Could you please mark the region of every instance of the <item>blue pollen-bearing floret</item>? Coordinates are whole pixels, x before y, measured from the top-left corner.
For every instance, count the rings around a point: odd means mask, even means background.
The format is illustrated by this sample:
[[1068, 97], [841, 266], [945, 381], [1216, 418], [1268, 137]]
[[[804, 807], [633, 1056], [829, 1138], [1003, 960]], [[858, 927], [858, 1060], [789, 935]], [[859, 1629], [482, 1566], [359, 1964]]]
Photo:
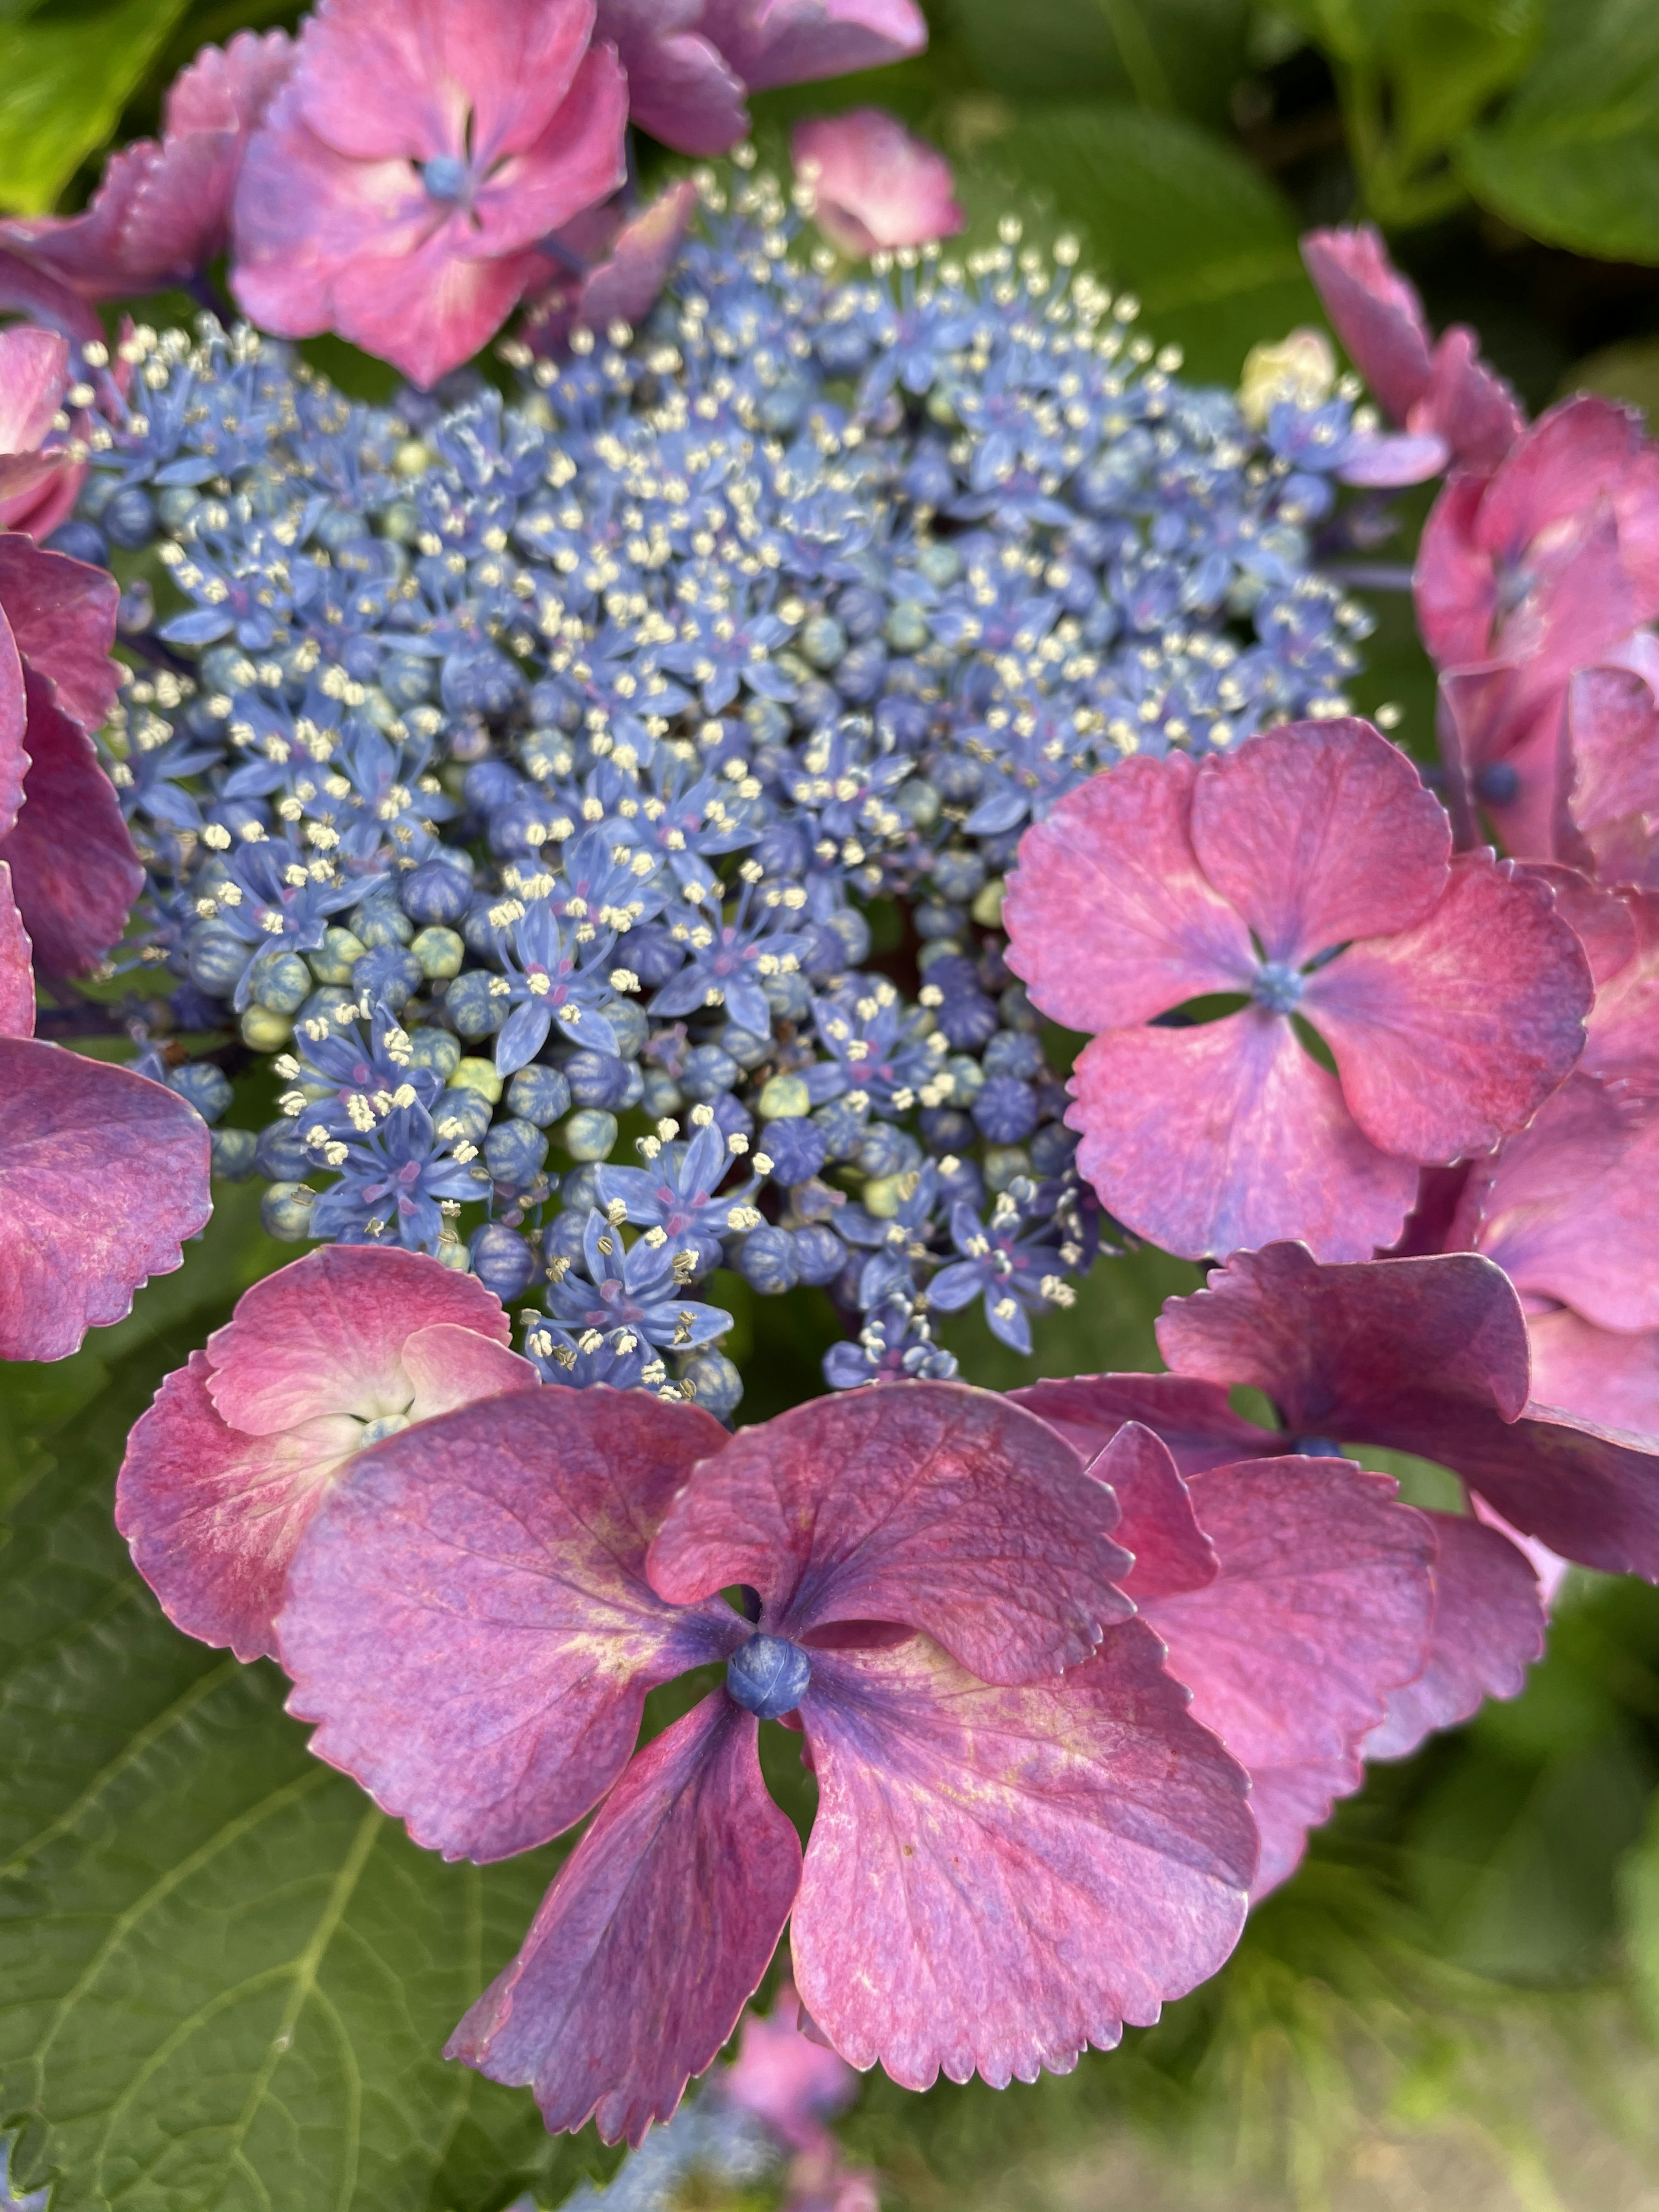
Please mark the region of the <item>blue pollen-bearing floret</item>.
[[[540, 361], [510, 342], [511, 398], [474, 374], [377, 406], [347, 400], [286, 349], [245, 329], [131, 333], [126, 395], [98, 377], [82, 507], [61, 543], [120, 568], [134, 668], [102, 742], [148, 881], [122, 964], [169, 994], [172, 1030], [276, 1059], [283, 1115], [262, 1133], [222, 1131], [216, 1163], [266, 1179], [265, 1218], [277, 1234], [403, 1243], [532, 1301], [525, 1347], [549, 1381], [690, 1394], [726, 1415], [742, 1384], [715, 1343], [732, 1317], [690, 1291], [720, 1267], [763, 1297], [828, 1289], [848, 1331], [823, 1363], [831, 1387], [954, 1370], [937, 1319], [977, 1304], [993, 1333], [1019, 1351], [1113, 1234], [1078, 1170], [1040, 1021], [1003, 959], [1001, 891], [1022, 833], [1081, 781], [1138, 753], [1224, 751], [1274, 721], [1344, 713], [1368, 619], [1316, 561], [1349, 545], [1338, 469], [1363, 429], [1346, 386], [1303, 398], [1193, 388], [1062, 242], [1045, 256], [1008, 227], [985, 252], [905, 251], [847, 276], [821, 272], [785, 185], [760, 174], [707, 175], [702, 224], [643, 325]], [[1288, 1012], [1301, 978], [1262, 967], [1256, 998]], [[441, 198], [467, 181], [441, 165], [427, 180]]]

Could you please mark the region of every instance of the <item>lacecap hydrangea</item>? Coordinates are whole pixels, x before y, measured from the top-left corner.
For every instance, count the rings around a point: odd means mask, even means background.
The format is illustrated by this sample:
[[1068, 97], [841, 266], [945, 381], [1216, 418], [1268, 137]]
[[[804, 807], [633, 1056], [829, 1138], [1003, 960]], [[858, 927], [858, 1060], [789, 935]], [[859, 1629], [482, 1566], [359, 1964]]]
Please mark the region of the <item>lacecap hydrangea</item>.
[[[216, 1129], [217, 1172], [264, 1179], [265, 1224], [279, 1237], [402, 1244], [471, 1270], [507, 1302], [536, 1294], [523, 1345], [548, 1382], [649, 1387], [730, 1414], [742, 1388], [702, 1279], [731, 1265], [762, 1294], [824, 1285], [850, 1319], [825, 1368], [831, 1385], [953, 1371], [929, 1316], [975, 1302], [1016, 1349], [1117, 1232], [1076, 1174], [1063, 1087], [999, 932], [1001, 879], [1024, 830], [1085, 778], [1132, 755], [1222, 751], [1274, 723], [1343, 713], [1367, 618], [1319, 562], [1376, 534], [1376, 494], [1343, 499], [1375, 441], [1355, 389], [1290, 365], [1247, 396], [1188, 385], [1062, 239], [1046, 256], [1006, 222], [998, 246], [956, 262], [927, 247], [841, 274], [780, 184], [739, 168], [702, 177], [700, 222], [645, 327], [574, 331], [556, 356], [504, 346], [508, 397], [476, 374], [382, 408], [347, 400], [284, 348], [247, 331], [135, 331], [97, 375], [88, 487], [60, 546], [116, 567], [134, 674], [105, 742], [148, 878], [127, 959], [167, 979], [176, 1036], [226, 1030], [276, 1061], [283, 1110], [263, 1133]], [[211, 1121], [228, 1100], [222, 1072], [171, 1045], [156, 1061]]]

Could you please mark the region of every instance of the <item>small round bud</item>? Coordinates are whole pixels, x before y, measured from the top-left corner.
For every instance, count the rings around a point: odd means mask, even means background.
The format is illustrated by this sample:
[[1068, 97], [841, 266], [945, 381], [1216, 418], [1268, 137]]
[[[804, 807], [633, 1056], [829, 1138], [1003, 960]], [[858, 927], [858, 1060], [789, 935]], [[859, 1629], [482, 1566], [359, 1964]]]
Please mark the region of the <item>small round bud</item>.
[[240, 1029], [243, 1041], [252, 1048], [261, 1053], [273, 1053], [281, 1049], [293, 1036], [293, 1024], [290, 1016], [257, 1004], [248, 1006], [240, 1018]]
[[334, 986], [349, 986], [356, 965], [368, 949], [354, 933], [342, 927], [331, 927], [325, 933], [323, 945], [306, 956], [312, 973], [319, 983]]
[[218, 1127], [211, 1132], [211, 1173], [216, 1178], [230, 1182], [242, 1182], [254, 1172], [258, 1144], [257, 1133], [247, 1129]]
[[743, 1397], [743, 1381], [732, 1361], [709, 1347], [700, 1352], [685, 1362], [679, 1373], [682, 1382], [689, 1386], [696, 1403], [720, 1419], [730, 1419]]
[[465, 941], [453, 929], [435, 924], [419, 930], [408, 949], [419, 965], [422, 975], [428, 980], [450, 980], [459, 975], [465, 953]]
[[562, 1070], [534, 1062], [518, 1071], [512, 1079], [506, 1093], [509, 1112], [539, 1128], [546, 1128], [568, 1113], [573, 1102], [569, 1084]]
[[297, 1242], [308, 1238], [315, 1194], [307, 1186], [293, 1182], [278, 1182], [270, 1185], [261, 1200], [261, 1219], [266, 1233], [281, 1241]]
[[793, 1288], [799, 1279], [793, 1248], [793, 1238], [789, 1231], [769, 1224], [751, 1231], [743, 1241], [737, 1256], [738, 1271], [762, 1295], [779, 1295]]
[[489, 1224], [479, 1229], [472, 1239], [470, 1252], [471, 1271], [504, 1303], [522, 1294], [535, 1275], [535, 1256], [523, 1235], [501, 1224]]
[[468, 1056], [459, 1059], [449, 1079], [451, 1087], [472, 1091], [483, 1097], [492, 1105], [501, 1101], [506, 1081], [492, 1061], [478, 1057]]
[[572, 1114], [563, 1125], [561, 1135], [565, 1150], [574, 1160], [593, 1163], [608, 1159], [617, 1141], [618, 1126], [615, 1115], [601, 1109], [587, 1109]]

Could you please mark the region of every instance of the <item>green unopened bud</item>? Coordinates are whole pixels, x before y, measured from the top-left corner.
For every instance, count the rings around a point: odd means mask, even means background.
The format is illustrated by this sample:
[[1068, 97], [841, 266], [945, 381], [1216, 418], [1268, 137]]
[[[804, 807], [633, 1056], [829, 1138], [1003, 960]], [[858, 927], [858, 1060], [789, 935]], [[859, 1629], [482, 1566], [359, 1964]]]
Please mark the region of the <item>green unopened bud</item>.
[[315, 1194], [307, 1185], [278, 1182], [269, 1186], [261, 1198], [261, 1219], [266, 1233], [282, 1241], [296, 1242], [308, 1238]]
[[475, 1056], [465, 1056], [458, 1060], [448, 1079], [450, 1087], [472, 1091], [484, 1097], [493, 1104], [500, 1101], [506, 1080], [497, 1070], [493, 1061]]
[[240, 1017], [240, 1030], [243, 1040], [252, 1049], [263, 1053], [273, 1053], [281, 1049], [293, 1036], [293, 1024], [290, 1017], [256, 1003], [248, 1006]]
[[769, 1079], [762, 1090], [757, 1104], [762, 1118], [771, 1120], [804, 1117], [811, 1111], [811, 1099], [807, 1084], [799, 1076], [779, 1074]]
[[255, 964], [252, 979], [253, 997], [260, 1007], [286, 1016], [293, 1016], [303, 1005], [313, 987], [311, 972], [304, 960], [295, 952], [283, 951], [264, 957]]
[[461, 1058], [459, 1040], [447, 1031], [423, 1026], [410, 1032], [410, 1066], [432, 1069], [447, 1085]]
[[601, 1109], [586, 1109], [569, 1115], [560, 1133], [564, 1149], [571, 1158], [580, 1162], [599, 1162], [608, 1158], [617, 1140], [618, 1128], [617, 1116]]
[[353, 967], [368, 949], [354, 933], [342, 927], [331, 927], [326, 931], [323, 945], [307, 955], [311, 972], [319, 984], [345, 986], [350, 982]]
[[449, 980], [459, 975], [465, 951], [464, 940], [457, 932], [439, 924], [422, 928], [412, 940], [410, 949], [419, 962], [423, 975], [429, 980]]
[[991, 1192], [999, 1193], [1006, 1189], [1018, 1177], [1031, 1176], [1032, 1169], [1029, 1154], [1022, 1146], [988, 1146], [983, 1158], [983, 1170], [986, 1182]]
[[985, 927], [991, 928], [1000, 927], [1006, 885], [1001, 879], [998, 878], [987, 883], [974, 898], [970, 908], [972, 921]]

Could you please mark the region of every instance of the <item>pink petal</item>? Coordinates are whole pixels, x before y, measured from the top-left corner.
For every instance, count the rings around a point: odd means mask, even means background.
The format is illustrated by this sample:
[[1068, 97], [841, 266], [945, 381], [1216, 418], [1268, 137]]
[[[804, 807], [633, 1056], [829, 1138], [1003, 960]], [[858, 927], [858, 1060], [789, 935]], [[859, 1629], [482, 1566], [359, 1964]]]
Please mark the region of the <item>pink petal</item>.
[[517, 1957], [471, 2008], [445, 2051], [501, 2083], [533, 2087], [550, 2131], [577, 2130], [592, 2116], [601, 2141], [639, 2142], [649, 2125], [672, 2114], [689, 2080], [711, 2064], [764, 1973], [798, 1889], [801, 1851], [793, 1825], [768, 1797], [758, 1765], [757, 1723], [718, 1690], [635, 1757], [546, 1896]]
[[1158, 1325], [1159, 1348], [1177, 1371], [1226, 1388], [1243, 1382], [1265, 1391], [1292, 1432], [1403, 1450], [1451, 1468], [1516, 1528], [1585, 1565], [1659, 1578], [1659, 1455], [1558, 1418], [1547, 1405], [1527, 1406], [1529, 1364], [1525, 1321], [1514, 1288], [1499, 1268], [1475, 1255], [1452, 1255], [1322, 1267], [1300, 1247], [1282, 1243], [1259, 1253], [1237, 1253], [1194, 1296], [1170, 1303]]
[[1079, 1057], [1072, 1083], [1077, 1101], [1066, 1119], [1084, 1133], [1077, 1163], [1110, 1212], [1138, 1234], [1181, 1256], [1200, 1258], [1286, 1237], [1302, 1239], [1326, 1258], [1360, 1258], [1397, 1237], [1417, 1190], [1412, 1165], [1379, 1152], [1358, 1127], [1334, 1079], [1303, 1049], [1288, 1019], [1253, 1008], [1195, 1029], [1114, 1030], [1095, 1039]]
[[628, 114], [627, 81], [613, 51], [601, 46], [584, 58], [568, 98], [535, 142], [504, 162], [477, 195], [477, 229], [467, 251], [475, 257], [495, 257], [530, 246], [620, 188], [627, 179], [624, 135]]
[[401, 1364], [415, 1391], [408, 1410], [410, 1422], [434, 1418], [478, 1401], [539, 1387], [539, 1376], [532, 1364], [473, 1328], [447, 1322], [413, 1330], [402, 1346]]
[[292, 69], [294, 48], [287, 33], [279, 30], [261, 34], [248, 31], [236, 33], [222, 49], [204, 46], [169, 88], [166, 100], [165, 125], [168, 140], [192, 132], [247, 131], [257, 123]]
[[55, 276], [33, 264], [23, 253], [15, 250], [27, 226], [19, 224], [0, 224], [0, 308], [22, 315], [29, 320], [59, 331], [70, 339], [83, 344], [104, 339], [105, 332], [96, 312]]
[[714, 44], [696, 28], [703, 0], [600, 0], [594, 36], [616, 44], [627, 76], [632, 121], [677, 151], [710, 158], [726, 153], [747, 133], [749, 123], [743, 82]]
[[1176, 753], [1162, 761], [1137, 757], [1080, 786], [1022, 837], [1018, 870], [1009, 878], [1003, 914], [1011, 940], [1007, 959], [1044, 1013], [1071, 1028], [1091, 1032], [1146, 1019], [1196, 996], [1246, 988], [1255, 966], [1245, 925], [1200, 871], [1188, 836], [1195, 770], [1188, 757]]
[[33, 1034], [36, 1009], [32, 964], [32, 947], [15, 902], [9, 868], [0, 862], [0, 1036], [27, 1038]]
[[[1607, 988], [1621, 970], [1629, 970], [1633, 981], [1643, 971], [1634, 964], [1638, 949], [1638, 930], [1633, 902], [1601, 888], [1575, 868], [1553, 862], [1527, 862], [1517, 872], [1547, 884], [1553, 896], [1556, 910], [1572, 929], [1584, 951], [1597, 996], [1589, 1019], [1589, 1037], [1581, 1067], [1591, 1067], [1591, 1048], [1598, 1034], [1604, 1034], [1605, 1014], [1612, 1001]], [[1656, 952], [1659, 952], [1659, 927], [1656, 927]]]
[[1644, 878], [1653, 861], [1659, 814], [1659, 702], [1649, 684], [1635, 671], [1598, 666], [1575, 674], [1569, 689], [1567, 711], [1572, 775], [1567, 805], [1574, 824], [1585, 838], [1598, 871], [1611, 881]]
[[800, 122], [792, 132], [791, 149], [795, 172], [813, 188], [815, 221], [833, 243], [851, 255], [864, 256], [883, 248], [921, 245], [960, 232], [966, 220], [956, 199], [951, 167], [943, 155], [907, 131], [898, 118], [878, 108], [862, 108]]
[[277, 1626], [283, 1662], [295, 1681], [289, 1709], [319, 1725], [311, 1748], [353, 1776], [426, 1847], [488, 1862], [532, 1847], [571, 1826], [610, 1788], [633, 1751], [647, 1691], [747, 1641], [748, 1628], [721, 1601], [692, 1613], [665, 1605], [644, 1580], [645, 1550], [669, 1502], [696, 1462], [725, 1440], [711, 1416], [635, 1393], [533, 1390], [478, 1403], [408, 1430], [364, 1452], [317, 1518], [297, 1558]]
[[1479, 359], [1479, 340], [1468, 328], [1453, 325], [1443, 332], [1434, 350], [1431, 388], [1413, 414], [1446, 441], [1461, 465], [1487, 474], [1496, 471], [1527, 427], [1524, 411], [1511, 387]]
[[1474, 537], [1486, 483], [1481, 477], [1460, 472], [1453, 475], [1438, 495], [1422, 530], [1413, 576], [1413, 591], [1419, 632], [1425, 649], [1440, 669], [1485, 661], [1489, 653], [1498, 601], [1491, 556]]
[[1152, 1633], [1135, 1621], [1112, 1630], [1095, 1656], [1051, 1685], [994, 1689], [963, 1673], [936, 1644], [920, 1636], [889, 1650], [822, 1658], [803, 1709], [820, 1796], [790, 1938], [797, 1985], [813, 2019], [854, 2066], [879, 2063], [901, 2086], [925, 2090], [941, 2071], [959, 2082], [977, 2071], [994, 2087], [1072, 2069], [1085, 2046], [1115, 2047], [1124, 2024], [1156, 2021], [1162, 2003], [1214, 1973], [1237, 1939], [1256, 1845], [1240, 1769], [1188, 1716]]
[[[1564, 687], [1536, 692], [1527, 670], [1501, 662], [1450, 671], [1440, 678], [1437, 716], [1441, 748], [1449, 781], [1449, 801], [1462, 826], [1460, 842], [1476, 843], [1476, 808], [1491, 823], [1506, 850], [1516, 857], [1550, 860], [1563, 852], [1562, 816], [1568, 766]], [[1514, 796], [1499, 799], [1475, 794], [1480, 769], [1500, 761], [1515, 780]]]
[[88, 300], [118, 295], [138, 273], [125, 252], [125, 240], [140, 189], [161, 163], [161, 149], [152, 140], [140, 140], [110, 155], [94, 198], [83, 212], [67, 217], [52, 216], [10, 221], [0, 231], [0, 235]]
[[816, 1399], [734, 1437], [677, 1499], [651, 1549], [648, 1576], [659, 1596], [686, 1604], [739, 1583], [760, 1591], [767, 1631], [792, 1638], [837, 1621], [884, 1621], [924, 1629], [987, 1682], [1028, 1681], [1086, 1658], [1106, 1626], [1133, 1610], [1115, 1585], [1129, 1562], [1108, 1536], [1116, 1511], [1067, 1445], [1043, 1424], [998, 1395], [951, 1382], [915, 1382]]
[[56, 686], [58, 706], [89, 733], [101, 727], [113, 709], [122, 672], [112, 659], [119, 586], [106, 570], [36, 546], [27, 536], [0, 533], [0, 600], [24, 661]]
[[1386, 1718], [1366, 1735], [1362, 1748], [1368, 1760], [1407, 1757], [1430, 1734], [1469, 1718], [1486, 1698], [1512, 1698], [1523, 1686], [1527, 1667], [1541, 1656], [1544, 1646], [1544, 1617], [1538, 1582], [1530, 1563], [1508, 1538], [1474, 1518], [1437, 1512], [1427, 1515], [1438, 1542], [1434, 1570], [1434, 1617], [1427, 1663], [1419, 1675], [1389, 1695]]
[[[1636, 608], [1626, 629], [1659, 613], [1659, 451], [1645, 436], [1639, 411], [1593, 395], [1578, 394], [1548, 410], [1523, 435], [1492, 481], [1480, 509], [1480, 543], [1498, 556], [1536, 550], [1547, 532], [1555, 539], [1562, 525], [1589, 514], [1600, 498], [1610, 503], [1617, 518], [1620, 544], [1636, 596]], [[1553, 542], [1544, 557], [1552, 563], [1562, 559], [1562, 547]]]
[[927, 42], [927, 22], [914, 0], [706, 0], [698, 24], [750, 90], [766, 89], [878, 68], [923, 51]]
[[617, 230], [604, 257], [580, 283], [553, 294], [538, 310], [535, 322], [526, 333], [534, 343], [540, 337], [555, 345], [562, 344], [577, 322], [594, 330], [604, 330], [616, 319], [632, 324], [642, 321], [660, 295], [686, 234], [697, 204], [696, 187], [689, 179], [670, 185], [656, 201]]
[[348, 1413], [368, 1422], [409, 1411], [411, 1377], [403, 1361], [410, 1334], [447, 1323], [504, 1346], [511, 1327], [498, 1299], [474, 1276], [456, 1273], [425, 1255], [381, 1247], [328, 1245], [313, 1251], [254, 1284], [239, 1300], [233, 1320], [210, 1336], [206, 1348], [215, 1371], [209, 1387], [218, 1413], [236, 1428], [252, 1434], [274, 1434], [320, 1414]]
[[1418, 484], [1442, 473], [1452, 456], [1447, 441], [1437, 434], [1425, 432], [1391, 436], [1355, 434], [1335, 474], [1341, 482], [1356, 486], [1390, 489]]
[[1427, 393], [1432, 372], [1430, 333], [1417, 291], [1392, 265], [1381, 234], [1370, 225], [1309, 232], [1301, 240], [1302, 257], [1340, 340], [1382, 408], [1394, 422], [1404, 425], [1413, 407]]
[[786, 1979], [779, 1987], [768, 2017], [750, 2013], [744, 2019], [738, 2056], [708, 2086], [721, 2105], [759, 2118], [775, 2136], [797, 2151], [815, 2148], [825, 2140], [825, 2120], [851, 2102], [859, 2090], [858, 2075], [831, 2049], [802, 2033], [797, 2025], [800, 2004], [792, 1984]]
[[1181, 1473], [1186, 1476], [1275, 1447], [1273, 1434], [1231, 1412], [1225, 1389], [1179, 1375], [1130, 1373], [1040, 1381], [1017, 1389], [1009, 1395], [1059, 1431], [1087, 1462], [1102, 1451], [1127, 1421], [1150, 1427], [1169, 1448]]
[[325, 1498], [362, 1441], [362, 1425], [341, 1414], [317, 1418], [275, 1435], [253, 1436], [226, 1425], [208, 1390], [212, 1365], [206, 1353], [194, 1352], [187, 1366], [167, 1376], [153, 1405], [132, 1431], [117, 1487], [116, 1521], [142, 1573], [177, 1626], [209, 1644], [229, 1646], [241, 1661], [276, 1654], [273, 1623], [300, 1541]]
[[532, 251], [482, 261], [459, 258], [445, 239], [435, 237], [413, 254], [362, 258], [341, 269], [332, 287], [329, 327], [398, 368], [411, 381], [425, 389], [472, 357], [500, 329], [531, 283], [545, 272], [544, 260]]
[[1346, 1100], [1364, 1134], [1389, 1152], [1423, 1162], [1447, 1164], [1468, 1154], [1485, 1152], [1525, 1123], [1570, 1073], [1583, 1048], [1583, 1024], [1594, 995], [1588, 963], [1574, 933], [1555, 910], [1549, 888], [1480, 853], [1458, 856], [1444, 896], [1422, 922], [1395, 937], [1362, 940], [1309, 980], [1303, 1003], [1335, 1056]]
[[1215, 1581], [1218, 1568], [1215, 1550], [1194, 1515], [1188, 1488], [1165, 1441], [1138, 1420], [1127, 1421], [1090, 1464], [1089, 1473], [1111, 1487], [1120, 1510], [1116, 1537], [1133, 1555], [1133, 1566], [1121, 1586], [1144, 1611], [1146, 1600], [1200, 1589]]
[[1528, 1316], [1536, 1401], [1568, 1417], [1643, 1439], [1650, 1448], [1659, 1446], [1659, 1330], [1616, 1334], [1599, 1328], [1567, 1308]]
[[1384, 1717], [1389, 1692], [1417, 1677], [1425, 1662], [1433, 1616], [1434, 1532], [1422, 1515], [1398, 1502], [1393, 1480], [1330, 1458], [1255, 1459], [1193, 1479], [1192, 1507], [1219, 1558], [1219, 1576], [1202, 1590], [1140, 1599], [1142, 1615], [1167, 1646], [1169, 1671], [1194, 1691], [1193, 1717], [1212, 1729], [1249, 1772], [1262, 1852], [1252, 1893], [1257, 1898], [1283, 1881], [1303, 1856], [1307, 1831], [1361, 1784], [1360, 1741]]
[[58, 333], [28, 325], [16, 325], [0, 332], [0, 454], [18, 455], [33, 453], [52, 428], [67, 388], [69, 350], [65, 339]]
[[25, 744], [27, 719], [27, 706], [23, 667], [14, 634], [5, 618], [3, 603], [0, 601], [0, 840], [15, 824], [30, 762]]
[[1522, 1291], [1562, 1302], [1598, 1328], [1628, 1332], [1659, 1328], [1659, 1275], [1652, 1257], [1659, 1248], [1659, 1103], [1632, 1098], [1620, 1086], [1577, 1074], [1492, 1160], [1478, 1162], [1460, 1211], [1454, 1237], [1494, 1259]]
[[1197, 776], [1192, 805], [1192, 847], [1208, 880], [1254, 930], [1268, 960], [1297, 965], [1348, 939], [1402, 931], [1427, 915], [1445, 887], [1452, 836], [1445, 811], [1405, 755], [1363, 720], [1344, 719], [1286, 725], [1248, 740], [1233, 754], [1207, 757]]
[[[10, 866], [15, 893], [42, 972], [55, 975], [86, 975], [96, 969], [121, 936], [144, 878], [114, 790], [84, 729], [60, 708], [52, 686], [30, 667], [26, 672], [29, 766], [15, 825], [0, 841], [0, 859]], [[0, 538], [0, 548], [16, 542]]]
[[[298, 44], [288, 100], [281, 103], [336, 152], [362, 162], [399, 157], [417, 160], [465, 152], [469, 101], [466, 90], [445, 67], [448, 0], [410, 0], [390, 11], [368, 0], [323, 0], [307, 21]], [[535, 0], [526, 0], [526, 15]]]
[[0, 1358], [44, 1360], [61, 1358], [77, 1348], [88, 1326], [105, 1326], [125, 1316], [138, 1284], [180, 1266], [182, 1241], [200, 1231], [210, 1215], [208, 1132], [194, 1109], [164, 1087], [133, 1073], [35, 1041], [0, 1039], [0, 1092], [6, 1099], [5, 1126], [0, 1136], [0, 1182], [6, 1201], [0, 1217]]

